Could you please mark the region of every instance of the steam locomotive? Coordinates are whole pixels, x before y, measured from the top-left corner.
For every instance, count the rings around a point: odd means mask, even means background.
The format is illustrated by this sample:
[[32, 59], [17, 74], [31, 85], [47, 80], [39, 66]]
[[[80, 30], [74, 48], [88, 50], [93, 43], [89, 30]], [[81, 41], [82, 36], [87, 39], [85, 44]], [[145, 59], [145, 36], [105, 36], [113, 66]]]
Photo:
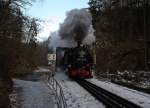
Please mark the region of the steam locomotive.
[[67, 73], [70, 78], [92, 78], [93, 76], [93, 59], [91, 55], [87, 49], [87, 48], [82, 45], [78, 45], [78, 46], [74, 48], [70, 48], [65, 51], [64, 56], [64, 67], [66, 71], [67, 69]]

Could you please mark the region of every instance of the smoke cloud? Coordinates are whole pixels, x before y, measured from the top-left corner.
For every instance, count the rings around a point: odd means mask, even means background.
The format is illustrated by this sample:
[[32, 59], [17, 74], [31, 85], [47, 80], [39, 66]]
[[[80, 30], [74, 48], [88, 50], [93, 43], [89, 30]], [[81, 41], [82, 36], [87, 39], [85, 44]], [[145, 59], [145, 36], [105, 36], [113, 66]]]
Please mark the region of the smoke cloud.
[[76, 41], [77, 42], [78, 42], [82, 43], [83, 39], [87, 36], [88, 32], [89, 29], [92, 23], [91, 24], [92, 19], [91, 14], [85, 9], [74, 9], [67, 13], [67, 15], [66, 19], [65, 19], [63, 24], [60, 25], [60, 27], [59, 34], [62, 39], [70, 39], [68, 40], [72, 39]]
[[93, 44], [96, 40], [96, 37], [94, 35], [94, 30], [92, 25], [91, 25], [88, 31], [88, 35], [84, 38], [82, 43], [85, 45], [89, 45]]
[[48, 45], [49, 49], [51, 49], [55, 52], [56, 51], [56, 47], [75, 47], [77, 45], [75, 41], [71, 39], [69, 40], [64, 40], [60, 38], [62, 37], [60, 37], [58, 32], [53, 32], [52, 34], [51, 32], [49, 39], [48, 40], [49, 44]]
[[84, 9], [76, 9], [69, 11], [66, 16], [66, 18], [62, 24], [60, 24], [60, 30], [59, 28], [58, 32], [51, 33], [51, 34], [49, 38], [49, 48], [51, 48], [55, 49], [57, 47], [73, 47], [77, 46], [77, 43], [82, 43], [88, 45], [93, 44], [91, 43], [95, 42], [94, 30], [92, 26], [92, 19], [91, 15], [88, 10]]

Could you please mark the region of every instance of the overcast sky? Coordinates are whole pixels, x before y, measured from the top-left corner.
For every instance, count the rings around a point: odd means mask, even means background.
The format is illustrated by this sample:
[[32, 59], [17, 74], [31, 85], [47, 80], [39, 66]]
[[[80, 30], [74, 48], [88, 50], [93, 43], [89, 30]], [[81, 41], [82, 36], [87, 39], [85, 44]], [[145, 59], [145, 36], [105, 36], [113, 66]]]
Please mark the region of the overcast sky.
[[37, 0], [37, 2], [33, 3], [33, 5], [29, 8], [27, 8], [26, 13], [28, 15], [32, 17], [40, 18], [41, 20], [45, 20], [45, 23], [40, 24], [42, 25], [42, 29], [40, 33], [38, 35], [38, 40], [40, 41], [44, 40], [48, 38], [51, 32], [58, 30], [60, 22], [61, 24], [65, 18], [66, 14], [66, 12], [70, 11], [72, 9], [79, 8], [77, 9], [83, 8], [87, 8], [88, 6], [88, 1], [90, 0]]

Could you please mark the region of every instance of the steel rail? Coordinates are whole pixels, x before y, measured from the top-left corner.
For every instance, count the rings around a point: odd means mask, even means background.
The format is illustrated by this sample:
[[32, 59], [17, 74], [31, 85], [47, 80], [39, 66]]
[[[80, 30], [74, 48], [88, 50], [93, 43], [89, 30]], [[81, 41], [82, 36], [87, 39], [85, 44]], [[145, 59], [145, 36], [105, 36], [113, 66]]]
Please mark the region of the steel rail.
[[125, 99], [121, 97], [106, 90], [91, 83], [83, 79], [75, 79], [77, 83], [87, 90], [89, 92], [96, 98], [100, 101], [105, 104], [107, 108], [143, 108], [140, 106], [136, 105], [136, 104]]

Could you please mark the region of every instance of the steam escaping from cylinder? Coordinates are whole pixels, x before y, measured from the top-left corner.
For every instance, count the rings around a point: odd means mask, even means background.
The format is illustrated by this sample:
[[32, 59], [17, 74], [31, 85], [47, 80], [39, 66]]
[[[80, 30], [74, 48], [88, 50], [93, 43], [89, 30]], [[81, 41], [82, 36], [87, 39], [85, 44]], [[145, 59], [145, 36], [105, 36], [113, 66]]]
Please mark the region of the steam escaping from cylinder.
[[59, 34], [61, 38], [61, 39], [66, 40], [74, 40], [78, 43], [82, 43], [85, 37], [88, 35], [89, 31], [90, 28], [92, 24], [91, 21], [92, 23], [92, 18], [90, 12], [89, 14], [88, 10], [84, 9], [74, 9], [67, 13], [67, 16], [63, 23], [60, 26]]

